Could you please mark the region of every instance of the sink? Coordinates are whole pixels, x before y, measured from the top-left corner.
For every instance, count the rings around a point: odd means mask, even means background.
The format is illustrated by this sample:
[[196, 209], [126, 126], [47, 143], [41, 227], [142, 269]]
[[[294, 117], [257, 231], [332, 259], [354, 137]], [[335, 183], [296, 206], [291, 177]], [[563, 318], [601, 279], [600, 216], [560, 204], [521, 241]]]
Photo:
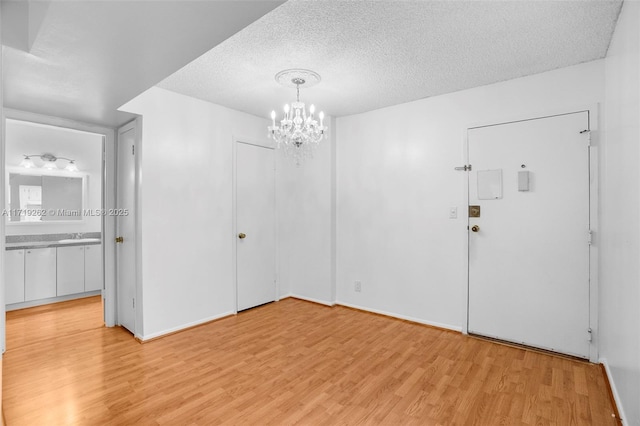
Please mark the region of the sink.
[[99, 238], [81, 238], [79, 239], [67, 239], [59, 240], [58, 243], [63, 244], [82, 243], [99, 242], [102, 240]]

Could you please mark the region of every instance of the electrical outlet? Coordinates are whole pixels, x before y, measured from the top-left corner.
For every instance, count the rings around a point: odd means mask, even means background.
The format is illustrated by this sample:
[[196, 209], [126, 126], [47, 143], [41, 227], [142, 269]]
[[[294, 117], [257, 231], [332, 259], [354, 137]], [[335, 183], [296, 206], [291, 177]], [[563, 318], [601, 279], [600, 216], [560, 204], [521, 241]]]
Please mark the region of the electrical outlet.
[[355, 281], [354, 284], [354, 288], [355, 292], [361, 292], [361, 281]]
[[449, 218], [452, 219], [456, 219], [457, 217], [457, 207], [450, 207], [449, 212]]

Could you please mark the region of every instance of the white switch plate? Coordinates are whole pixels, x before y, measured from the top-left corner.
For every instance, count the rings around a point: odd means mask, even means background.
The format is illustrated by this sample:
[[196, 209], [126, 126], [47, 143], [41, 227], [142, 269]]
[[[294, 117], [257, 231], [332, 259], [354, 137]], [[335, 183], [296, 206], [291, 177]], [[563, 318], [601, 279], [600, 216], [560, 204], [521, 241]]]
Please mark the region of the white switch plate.
[[452, 219], [456, 219], [457, 217], [457, 207], [450, 207], [449, 212], [449, 218]]

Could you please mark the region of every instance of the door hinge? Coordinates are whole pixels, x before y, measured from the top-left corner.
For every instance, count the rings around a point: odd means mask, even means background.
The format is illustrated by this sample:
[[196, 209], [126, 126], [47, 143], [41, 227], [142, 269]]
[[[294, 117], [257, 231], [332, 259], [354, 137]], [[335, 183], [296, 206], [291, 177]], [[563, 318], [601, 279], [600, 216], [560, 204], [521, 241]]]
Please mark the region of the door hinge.
[[132, 306], [134, 310], [135, 308], [135, 299], [132, 299]]
[[458, 166], [460, 167], [455, 167], [454, 170], [459, 171], [470, 171], [472, 170], [472, 166], [469, 164], [470, 165]]
[[588, 246], [592, 244], [592, 240], [593, 234], [592, 230], [588, 230], [587, 237]]
[[591, 342], [592, 340], [592, 329], [590, 328], [589, 327], [587, 331], [588, 335], [588, 341]]
[[590, 147], [592, 143], [592, 139], [591, 132], [589, 129], [586, 129], [579, 132], [581, 134], [587, 134], [587, 146]]
[[132, 145], [132, 155], [135, 155], [135, 145]]

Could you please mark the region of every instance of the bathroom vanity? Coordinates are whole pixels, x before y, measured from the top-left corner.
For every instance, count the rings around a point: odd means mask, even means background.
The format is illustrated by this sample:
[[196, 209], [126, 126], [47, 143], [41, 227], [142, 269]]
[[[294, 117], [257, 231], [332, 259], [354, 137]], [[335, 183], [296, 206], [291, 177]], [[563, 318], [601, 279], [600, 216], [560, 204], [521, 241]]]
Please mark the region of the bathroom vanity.
[[[6, 311], [100, 294], [103, 287], [102, 254], [101, 238], [65, 238], [40, 241], [10, 241], [6, 242], [5, 265], [5, 295]], [[48, 238], [56, 238], [53, 234]]]

